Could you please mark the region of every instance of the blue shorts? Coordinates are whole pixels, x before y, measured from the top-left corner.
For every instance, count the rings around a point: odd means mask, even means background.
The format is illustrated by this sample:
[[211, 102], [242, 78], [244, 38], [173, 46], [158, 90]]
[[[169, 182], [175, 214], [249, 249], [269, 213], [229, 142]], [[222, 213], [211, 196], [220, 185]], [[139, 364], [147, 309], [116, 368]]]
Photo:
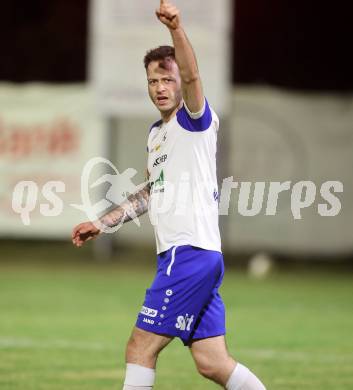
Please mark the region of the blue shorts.
[[171, 248], [158, 256], [158, 266], [156, 275], [151, 287], [146, 290], [146, 294], [142, 309], [137, 318], [136, 326], [147, 331], [180, 338], [186, 346], [194, 339], [201, 339], [225, 334], [225, 310], [223, 302], [218, 292], [224, 273], [224, 266], [222, 253], [186, 245]]

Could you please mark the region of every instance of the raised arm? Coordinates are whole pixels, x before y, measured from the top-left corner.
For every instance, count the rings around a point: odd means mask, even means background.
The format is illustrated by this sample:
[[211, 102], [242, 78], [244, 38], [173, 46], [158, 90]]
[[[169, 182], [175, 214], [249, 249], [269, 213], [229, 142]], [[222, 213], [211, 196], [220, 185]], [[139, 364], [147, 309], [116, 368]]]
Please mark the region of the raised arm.
[[100, 218], [96, 221], [92, 222], [85, 222], [78, 225], [73, 229], [72, 236], [72, 243], [78, 247], [81, 247], [85, 242], [97, 237], [100, 233], [104, 232], [105, 228], [111, 228], [125, 223], [147, 212], [150, 193], [150, 184], [146, 182], [146, 185], [140, 190], [134, 194], [130, 195], [123, 203], [113, 210]]
[[191, 112], [196, 113], [200, 112], [204, 105], [204, 97], [196, 57], [192, 47], [181, 25], [179, 10], [167, 0], [160, 0], [160, 7], [156, 11], [156, 15], [161, 22], [166, 25], [170, 32], [175, 50], [176, 61], [179, 69], [182, 85], [182, 93], [184, 101], [187, 107]]

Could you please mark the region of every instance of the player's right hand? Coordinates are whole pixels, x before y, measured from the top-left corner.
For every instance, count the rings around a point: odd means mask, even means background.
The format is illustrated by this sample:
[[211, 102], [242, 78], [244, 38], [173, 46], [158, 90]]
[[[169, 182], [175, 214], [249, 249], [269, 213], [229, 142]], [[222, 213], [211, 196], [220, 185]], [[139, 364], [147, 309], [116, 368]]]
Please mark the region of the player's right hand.
[[88, 241], [97, 237], [101, 232], [101, 230], [96, 227], [94, 223], [90, 222], [85, 222], [78, 225], [73, 229], [72, 234], [72, 242], [75, 246], [80, 247], [87, 241]]
[[159, 20], [171, 30], [175, 30], [180, 27], [180, 13], [177, 7], [176, 7], [167, 0], [160, 0], [160, 6], [156, 11], [156, 15]]

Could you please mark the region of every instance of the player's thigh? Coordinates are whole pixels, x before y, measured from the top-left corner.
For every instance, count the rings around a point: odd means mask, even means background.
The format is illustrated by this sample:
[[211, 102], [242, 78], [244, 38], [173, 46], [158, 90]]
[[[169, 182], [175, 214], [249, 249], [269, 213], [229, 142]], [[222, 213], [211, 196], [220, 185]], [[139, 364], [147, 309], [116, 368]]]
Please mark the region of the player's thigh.
[[127, 344], [126, 353], [126, 362], [131, 363], [140, 364], [147, 367], [154, 365], [160, 351], [168, 345], [173, 339], [173, 337], [158, 334], [146, 331], [135, 326]]
[[191, 342], [189, 347], [198, 370], [201, 374], [215, 380], [219, 383], [224, 383], [228, 379], [236, 364], [235, 360], [230, 355], [227, 348], [224, 335], [202, 339], [194, 340]]

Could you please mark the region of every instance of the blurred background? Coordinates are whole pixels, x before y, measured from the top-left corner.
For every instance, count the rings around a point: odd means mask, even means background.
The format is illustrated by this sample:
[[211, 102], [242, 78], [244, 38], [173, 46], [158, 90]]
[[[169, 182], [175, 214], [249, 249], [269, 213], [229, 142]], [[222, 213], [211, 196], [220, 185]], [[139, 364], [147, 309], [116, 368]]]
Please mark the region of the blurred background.
[[[77, 251], [70, 244], [71, 227], [88, 219], [85, 211], [71, 206], [82, 204], [81, 174], [87, 161], [98, 156], [110, 159], [121, 174], [130, 167], [137, 171], [132, 180], [135, 185], [144, 181], [147, 157], [146, 148], [148, 128], [159, 117], [148, 98], [142, 58], [148, 49], [171, 42], [168, 32], [155, 21], [154, 11], [159, 1], [89, 0], [3, 0], [1, 9], [0, 114], [0, 387], [6, 389], [111, 389], [123, 378], [123, 349], [144, 293], [153, 275], [155, 246], [153, 232], [147, 216], [141, 218], [142, 226], [126, 225], [117, 234], [104, 236]], [[200, 1], [175, 0], [181, 10], [186, 30], [197, 54], [206, 96], [221, 119], [218, 159], [219, 181], [232, 176], [235, 182], [265, 182], [264, 200], [255, 216], [245, 216], [239, 208], [239, 188], [232, 190], [229, 214], [220, 218], [225, 259], [229, 271], [223, 292], [228, 308], [229, 345], [265, 377], [271, 389], [327, 388], [326, 367], [335, 363], [335, 375], [330, 379], [331, 389], [347, 389], [352, 387], [352, 316], [351, 312], [353, 240], [352, 224], [353, 212], [353, 58], [350, 53], [353, 33], [349, 6], [309, 2], [242, 0]], [[159, 389], [214, 388], [193, 374], [192, 361], [186, 369], [181, 363], [185, 352], [180, 345], [171, 350], [161, 369]], [[301, 211], [301, 219], [294, 218], [291, 203], [293, 185], [302, 181], [315, 183], [315, 195]], [[335, 193], [341, 204], [339, 214], [332, 216], [320, 216], [319, 204], [330, 204], [320, 189], [326, 181], [342, 182], [344, 191]], [[280, 194], [276, 215], [265, 215], [270, 182], [288, 182], [291, 189]], [[107, 197], [108, 183], [86, 190], [92, 204], [105, 198], [107, 207], [115, 206]], [[99, 162], [88, 183], [101, 174], [118, 174], [112, 167]], [[181, 377], [171, 371], [168, 361], [180, 366]], [[20, 181], [32, 182], [23, 189], [14, 190]], [[52, 181], [64, 182], [64, 187], [49, 187]], [[304, 202], [309, 192], [304, 184], [301, 198]], [[28, 210], [26, 224], [20, 215]], [[253, 191], [247, 210], [252, 210]], [[44, 216], [47, 207], [52, 216]]]

